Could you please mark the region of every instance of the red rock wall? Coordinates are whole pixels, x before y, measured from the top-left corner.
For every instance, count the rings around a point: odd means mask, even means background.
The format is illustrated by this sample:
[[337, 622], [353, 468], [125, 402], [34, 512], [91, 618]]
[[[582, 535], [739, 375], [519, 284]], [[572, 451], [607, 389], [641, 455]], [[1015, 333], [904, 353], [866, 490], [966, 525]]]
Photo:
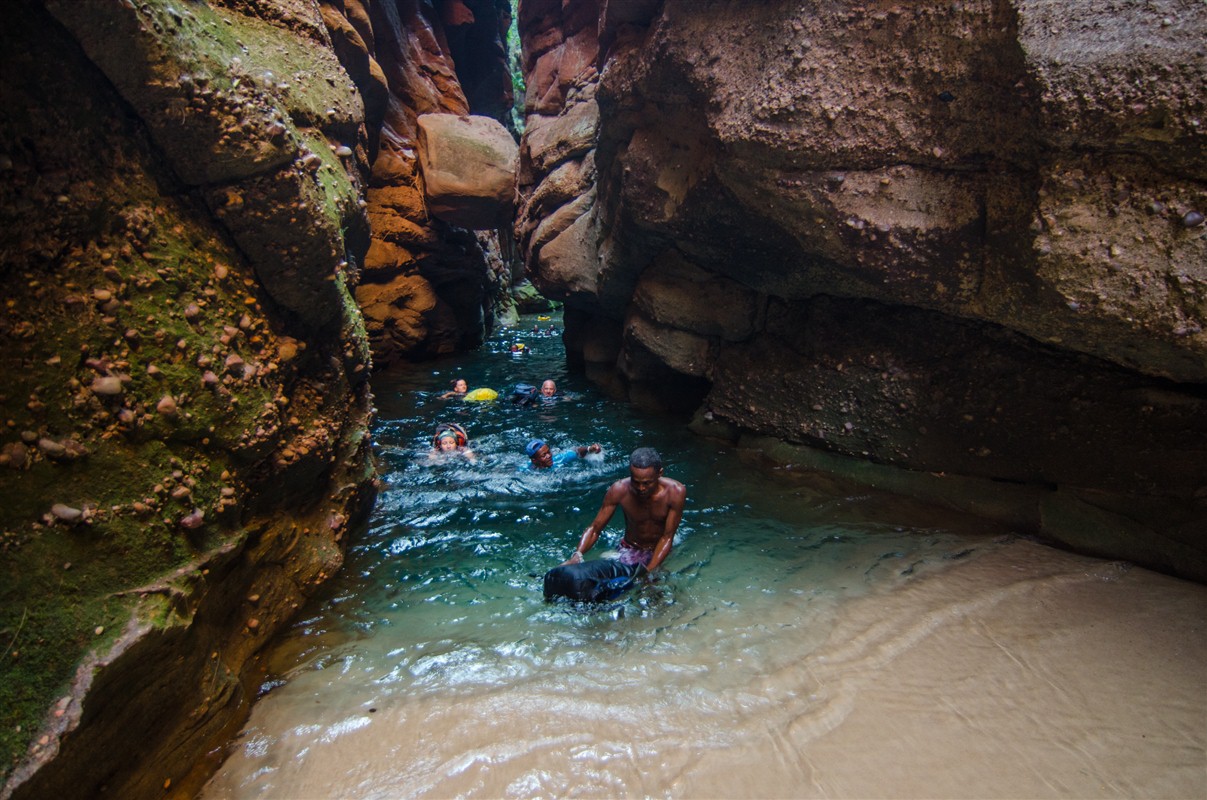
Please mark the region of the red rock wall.
[[[509, 19], [495, 2], [450, 0], [432, 5], [415, 0], [364, 3], [359, 0], [325, 0], [320, 7], [338, 54], [366, 100], [370, 160], [366, 203], [372, 238], [355, 295], [364, 312], [377, 369], [405, 360], [421, 359], [473, 346], [482, 340], [491, 323], [493, 309], [509, 282], [509, 270], [500, 270], [473, 233], [435, 220], [426, 207], [417, 154], [419, 116], [426, 113], [481, 114], [509, 107], [510, 89], [503, 39]], [[462, 68], [473, 82], [474, 98], [484, 109], [468, 103], [453, 53], [462, 52]]]

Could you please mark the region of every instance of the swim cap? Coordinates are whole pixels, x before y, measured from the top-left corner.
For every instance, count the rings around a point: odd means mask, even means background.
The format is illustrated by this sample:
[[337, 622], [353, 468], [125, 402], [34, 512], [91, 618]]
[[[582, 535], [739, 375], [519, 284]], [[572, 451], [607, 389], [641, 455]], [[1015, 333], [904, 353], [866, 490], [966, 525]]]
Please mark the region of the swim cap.
[[546, 445], [546, 444], [543, 440], [536, 439], [529, 441], [525, 448], [525, 452], [529, 457], [533, 457], [540, 449]]
[[451, 430], [445, 430], [436, 435], [436, 441], [438, 442], [446, 438], [451, 438], [455, 440], [457, 439], [457, 435]]

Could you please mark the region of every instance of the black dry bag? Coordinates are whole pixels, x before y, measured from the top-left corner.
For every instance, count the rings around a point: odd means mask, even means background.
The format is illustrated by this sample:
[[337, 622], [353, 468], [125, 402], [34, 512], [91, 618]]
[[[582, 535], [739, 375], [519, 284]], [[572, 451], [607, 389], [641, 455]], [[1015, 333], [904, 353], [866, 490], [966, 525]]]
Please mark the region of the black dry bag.
[[581, 602], [599, 603], [614, 600], [633, 586], [635, 578], [642, 565], [625, 565], [614, 559], [606, 558], [553, 567], [544, 576], [544, 600], [550, 601], [560, 598]]

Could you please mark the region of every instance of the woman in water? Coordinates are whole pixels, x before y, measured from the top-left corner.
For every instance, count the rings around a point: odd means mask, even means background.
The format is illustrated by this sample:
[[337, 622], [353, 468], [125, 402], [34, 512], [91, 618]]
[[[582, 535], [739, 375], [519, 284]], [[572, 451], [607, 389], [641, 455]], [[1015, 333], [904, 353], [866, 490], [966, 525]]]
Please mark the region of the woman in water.
[[442, 460], [454, 455], [461, 456], [472, 462], [476, 462], [476, 455], [468, 447], [468, 437], [464, 428], [454, 423], [441, 423], [437, 428], [433, 440], [433, 449], [429, 455], [430, 460]]
[[465, 379], [460, 378], [453, 381], [453, 388], [449, 391], [439, 396], [439, 399], [462, 398], [468, 393], [468, 386]]

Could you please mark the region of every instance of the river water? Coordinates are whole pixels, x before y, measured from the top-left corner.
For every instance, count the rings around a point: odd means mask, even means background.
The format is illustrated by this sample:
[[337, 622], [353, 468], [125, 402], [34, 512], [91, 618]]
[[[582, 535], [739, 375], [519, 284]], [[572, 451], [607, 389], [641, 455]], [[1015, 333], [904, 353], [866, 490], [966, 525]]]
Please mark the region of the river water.
[[[277, 645], [253, 715], [202, 794], [202, 798], [709, 797], [1207, 797], [1207, 587], [1047, 548], [973, 519], [760, 467], [747, 454], [688, 433], [680, 419], [640, 415], [565, 370], [560, 338], [531, 332], [561, 322], [527, 319], [522, 328], [502, 331], [479, 351], [376, 383], [378, 463], [386, 484], [368, 527], [350, 546], [345, 568]], [[542, 602], [540, 574], [569, 555], [611, 481], [627, 474], [627, 454], [643, 444], [660, 450], [667, 474], [688, 485], [687, 508], [663, 576], [610, 606], [588, 612]], [[598, 441], [605, 452], [546, 473], [520, 472], [523, 444], [545, 438], [555, 451]], [[430, 458], [431, 434], [441, 420], [467, 427], [478, 461]], [[567, 396], [553, 407], [519, 408], [506, 401], [511, 385], [553, 379]], [[501, 392], [496, 402], [472, 403], [438, 398], [455, 376]], [[622, 523], [619, 513], [591, 556], [613, 548]]]

